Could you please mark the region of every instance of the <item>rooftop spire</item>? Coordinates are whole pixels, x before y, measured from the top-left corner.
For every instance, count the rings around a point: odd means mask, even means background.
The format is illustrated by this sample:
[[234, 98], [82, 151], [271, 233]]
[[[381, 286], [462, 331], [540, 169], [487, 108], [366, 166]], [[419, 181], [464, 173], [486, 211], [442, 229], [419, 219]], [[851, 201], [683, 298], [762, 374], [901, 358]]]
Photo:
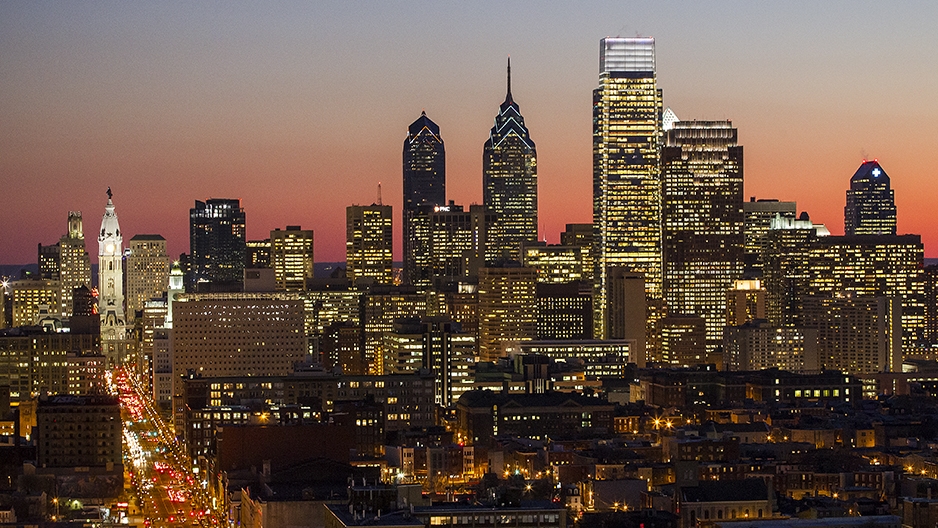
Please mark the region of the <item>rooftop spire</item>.
[[510, 58], [509, 54], [507, 65], [507, 91], [506, 100], [510, 101], [512, 100], [511, 89], [511, 73]]

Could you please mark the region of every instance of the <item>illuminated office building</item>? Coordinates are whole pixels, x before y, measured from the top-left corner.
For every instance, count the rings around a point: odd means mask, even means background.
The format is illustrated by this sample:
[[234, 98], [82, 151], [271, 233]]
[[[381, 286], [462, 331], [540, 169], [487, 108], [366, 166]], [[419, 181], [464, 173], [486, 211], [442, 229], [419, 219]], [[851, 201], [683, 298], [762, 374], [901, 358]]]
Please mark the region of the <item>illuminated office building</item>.
[[60, 302], [60, 281], [48, 279], [23, 279], [9, 283], [12, 293], [12, 327], [38, 325], [41, 312], [49, 312], [57, 308]]
[[385, 335], [383, 349], [385, 365], [384, 370], [385, 375], [416, 372], [422, 368], [430, 370], [435, 377], [435, 403], [445, 407], [453, 406], [462, 393], [472, 389], [471, 368], [475, 361], [476, 340], [475, 335], [463, 332], [459, 324], [451, 321], [445, 317], [404, 318], [395, 322], [393, 330]]
[[564, 231], [560, 233], [560, 244], [564, 246], [576, 246], [580, 248], [582, 256], [583, 268], [583, 280], [593, 283], [594, 277], [593, 248], [593, 243], [594, 237], [592, 224], [566, 224]]
[[272, 267], [271, 260], [271, 239], [265, 239], [263, 240], [250, 240], [245, 242], [245, 268], [268, 268]]
[[280, 298], [275, 294], [218, 293], [178, 296], [173, 305], [173, 320], [171, 357], [174, 376], [174, 394], [178, 394], [180, 377], [191, 373], [205, 377], [286, 375], [293, 372], [294, 363], [304, 360], [308, 353], [307, 338], [304, 332], [305, 315], [303, 301]]
[[299, 226], [287, 226], [285, 230], [276, 229], [270, 232], [271, 262], [278, 290], [291, 291], [306, 291], [307, 280], [314, 278], [314, 238], [312, 230], [304, 230]]
[[925, 317], [925, 281], [923, 267], [924, 249], [919, 235], [868, 235], [864, 236], [835, 236], [819, 238], [810, 250], [810, 279], [806, 291], [814, 295], [839, 296], [837, 295], [884, 297], [897, 300], [901, 305], [902, 348], [906, 354], [915, 353], [924, 343]]
[[590, 283], [580, 282], [555, 283], [538, 281], [536, 285], [536, 340], [555, 340], [574, 339], [579, 340], [590, 339], [592, 335], [592, 289]]
[[354, 284], [362, 279], [390, 285], [393, 281], [392, 268], [392, 209], [390, 205], [373, 204], [369, 206], [347, 206], [346, 273], [348, 280]]
[[146, 302], [152, 299], [162, 297], [167, 290], [170, 271], [170, 261], [166, 251], [166, 240], [160, 235], [139, 234], [132, 237], [129, 243], [130, 252], [126, 259], [127, 305], [127, 312], [131, 317], [135, 317], [136, 312], [143, 310]]
[[85, 245], [83, 233], [81, 212], [70, 211], [68, 215], [68, 232], [54, 245], [38, 245], [38, 264], [39, 278], [58, 281], [60, 288], [59, 298], [57, 302], [50, 306], [50, 313], [67, 317], [72, 315], [72, 293], [74, 289], [82, 286], [91, 287], [91, 275], [90, 260]]
[[778, 216], [792, 220], [796, 218], [796, 202], [783, 202], [776, 199], [757, 199], [751, 196], [749, 201], [743, 203], [744, 227], [744, 261], [747, 274], [760, 275], [763, 263], [762, 256], [766, 246], [768, 233], [772, 219]]
[[448, 205], [435, 207], [429, 218], [430, 240], [430, 257], [429, 261], [431, 281], [436, 288], [463, 281], [477, 281], [479, 269], [485, 265], [485, 255], [491, 227], [495, 218], [484, 206], [472, 205], [467, 212], [463, 207], [452, 203]]
[[59, 276], [61, 291], [61, 315], [68, 317], [73, 314], [73, 293], [75, 289], [84, 286], [90, 288], [92, 284], [91, 279], [91, 271], [89, 255], [86, 249], [83, 231], [82, 215], [80, 211], [70, 211], [68, 215], [68, 233], [59, 240]]
[[383, 347], [384, 336], [393, 330], [394, 323], [400, 319], [424, 317], [427, 313], [427, 296], [423, 293], [418, 293], [415, 287], [408, 286], [373, 285], [361, 298], [361, 324], [363, 336], [363, 359], [365, 371], [374, 374], [384, 374]]
[[766, 317], [773, 326], [799, 326], [801, 322], [802, 305], [801, 301], [810, 283], [809, 249], [819, 237], [828, 236], [829, 232], [825, 226], [811, 222], [807, 214], [803, 212], [797, 220], [777, 215], [773, 219], [766, 237], [763, 254], [763, 279], [762, 283], [766, 290]]
[[743, 148], [737, 144], [737, 131], [729, 121], [688, 121], [674, 123], [666, 136], [666, 145], [661, 152], [662, 174], [662, 203], [663, 291], [668, 314], [698, 315], [706, 321], [707, 350], [714, 350], [721, 343], [726, 311], [726, 292], [743, 274]]
[[737, 326], [726, 327], [723, 340], [723, 365], [725, 370], [738, 371], [752, 371], [776, 368], [789, 372], [808, 373], [820, 372], [821, 366], [818, 349], [818, 330], [811, 328], [774, 326], [765, 321], [753, 321]]
[[804, 327], [815, 329], [818, 336], [818, 348], [819, 364], [822, 369], [836, 370], [853, 375], [901, 371], [902, 355], [900, 309], [898, 300], [884, 297], [873, 297], [858, 295], [840, 295], [831, 297], [813, 296], [806, 297], [804, 304]]
[[239, 289], [242, 282], [246, 251], [245, 238], [245, 214], [239, 199], [210, 199], [205, 201], [195, 201], [195, 207], [190, 209], [190, 243], [189, 266], [190, 278], [189, 291], [217, 289]]
[[535, 143], [530, 138], [518, 105], [513, 100], [511, 92], [511, 75], [509, 58], [507, 92], [483, 151], [483, 201], [488, 212], [495, 215], [494, 222], [489, 231], [486, 259], [488, 263], [505, 258], [517, 260], [521, 242], [536, 242], [538, 233], [537, 198], [537, 168]]
[[445, 150], [439, 127], [422, 112], [420, 117], [409, 126], [408, 135], [404, 142], [403, 149], [403, 277], [405, 284], [411, 284], [423, 288], [430, 286], [431, 281], [428, 262], [430, 238], [427, 228], [429, 214], [435, 206], [445, 205]]
[[544, 242], [534, 242], [532, 243], [523, 243], [521, 249], [521, 261], [522, 265], [535, 268], [537, 272], [537, 282], [542, 283], [566, 283], [584, 280], [584, 254], [579, 246], [549, 245]]
[[627, 340], [593, 340], [589, 339], [575, 340], [540, 340], [525, 341], [518, 344], [517, 348], [518, 354], [547, 356], [555, 361], [575, 363], [581, 361], [585, 372], [587, 376], [597, 378], [621, 378], [627, 375], [628, 364], [634, 362], [631, 352], [635, 342]]
[[536, 270], [513, 263], [497, 267], [488, 267], [480, 269], [479, 282], [479, 345], [481, 360], [490, 361], [507, 356], [508, 348], [517, 342], [535, 339], [537, 330], [535, 318], [536, 310]]
[[712, 358], [708, 357], [707, 348], [706, 323], [705, 319], [699, 316], [689, 315], [670, 315], [659, 320], [658, 324], [660, 336], [660, 362], [666, 365], [682, 367], [711, 363]]
[[126, 323], [124, 308], [123, 271], [123, 256], [122, 235], [112, 199], [111, 189], [107, 189], [108, 198], [99, 233], [98, 272], [99, 276], [98, 285], [99, 292], [98, 311], [100, 318], [100, 329], [102, 353], [106, 356], [110, 367], [122, 363], [128, 350]]
[[934, 264], [924, 267], [925, 322], [925, 331], [924, 338], [927, 346], [935, 347], [938, 343], [938, 265]]
[[766, 319], [766, 290], [758, 279], [735, 280], [733, 285], [727, 292], [726, 317], [725, 326], [739, 326], [752, 321]]
[[896, 208], [894, 198], [894, 192], [890, 187], [890, 179], [880, 165], [877, 160], [864, 161], [850, 180], [850, 189], [847, 190], [846, 199], [844, 227], [845, 235], [896, 235]]
[[611, 337], [607, 328], [608, 292], [608, 270], [614, 266], [643, 274], [646, 284], [648, 319], [652, 325], [661, 312], [661, 188], [659, 154], [662, 123], [662, 97], [656, 83], [654, 38], [619, 38], [601, 39], [599, 87], [593, 91], [593, 221], [595, 252], [595, 336], [601, 339]]
[[51, 245], [43, 245], [39, 242], [38, 246], [37, 257], [39, 278], [50, 280], [58, 280], [60, 273], [60, 248], [58, 243]]

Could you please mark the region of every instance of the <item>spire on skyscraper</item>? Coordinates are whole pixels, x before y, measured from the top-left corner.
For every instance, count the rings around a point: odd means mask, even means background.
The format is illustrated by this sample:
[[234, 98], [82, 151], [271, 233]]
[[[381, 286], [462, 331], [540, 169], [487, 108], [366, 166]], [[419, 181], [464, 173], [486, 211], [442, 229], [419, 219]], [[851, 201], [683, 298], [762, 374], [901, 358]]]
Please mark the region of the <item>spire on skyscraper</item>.
[[509, 54], [507, 62], [507, 87], [506, 102], [512, 101], [511, 88], [511, 73], [510, 58]]

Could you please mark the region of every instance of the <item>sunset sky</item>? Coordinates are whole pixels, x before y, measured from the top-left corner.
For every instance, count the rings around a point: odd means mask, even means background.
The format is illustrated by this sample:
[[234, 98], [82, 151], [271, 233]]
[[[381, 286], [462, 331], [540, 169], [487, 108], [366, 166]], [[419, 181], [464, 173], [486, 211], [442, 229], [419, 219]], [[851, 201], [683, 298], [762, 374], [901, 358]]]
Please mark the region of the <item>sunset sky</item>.
[[196, 199], [240, 198], [246, 211], [248, 239], [265, 239], [273, 228], [298, 224], [314, 230], [316, 261], [344, 261], [345, 206], [375, 202], [379, 181], [384, 203], [395, 206], [396, 259], [400, 259], [401, 153], [407, 127], [424, 110], [440, 127], [447, 151], [447, 197], [467, 206], [481, 201], [482, 147], [505, 92], [505, 57], [512, 58], [512, 91], [538, 149], [540, 236], [555, 244], [566, 223], [591, 222], [591, 92], [597, 85], [600, 39], [605, 36], [655, 36], [658, 80], [665, 102], [682, 119], [731, 119], [745, 152], [745, 196], [791, 200], [836, 234], [842, 234], [846, 187], [863, 158], [877, 158], [891, 179], [897, 202], [899, 232], [922, 234], [927, 257], [938, 257], [938, 184], [934, 158], [938, 153], [938, 2], [604, 2], [93, 2], [3, 1], [0, 12], [0, 264], [34, 263], [37, 243], [52, 244], [65, 233], [68, 210], [83, 211], [89, 253], [97, 254], [95, 238], [110, 185], [126, 242], [133, 234], [158, 233], [167, 238], [171, 256], [188, 251], [188, 211]]

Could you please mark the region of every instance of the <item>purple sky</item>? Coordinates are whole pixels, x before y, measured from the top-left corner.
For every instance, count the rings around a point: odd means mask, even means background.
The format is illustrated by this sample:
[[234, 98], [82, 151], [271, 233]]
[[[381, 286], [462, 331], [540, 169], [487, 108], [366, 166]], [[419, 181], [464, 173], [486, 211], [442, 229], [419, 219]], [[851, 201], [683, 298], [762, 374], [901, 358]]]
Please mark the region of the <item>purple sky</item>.
[[879, 158], [896, 191], [900, 233], [922, 233], [928, 256], [938, 256], [938, 231], [934, 230], [938, 192], [931, 158], [938, 145], [938, 74], [936, 65], [938, 5], [930, 2], [708, 2], [704, 3], [610, 2], [305, 2], [293, 3], [59, 2], [0, 2], [0, 181], [4, 200], [0, 212], [0, 263], [22, 264], [36, 261], [36, 243], [53, 244], [65, 231], [68, 210], [82, 210], [91, 253], [98, 251], [93, 241], [110, 185], [125, 236], [156, 232], [167, 238], [172, 255], [188, 250], [188, 210], [197, 198], [242, 198], [250, 239], [265, 238], [272, 228], [298, 224], [315, 230], [317, 262], [344, 260], [344, 206], [374, 202], [378, 183], [399, 220], [401, 197], [401, 149], [407, 126], [424, 110], [439, 125], [447, 147], [447, 197], [465, 205], [481, 201], [481, 149], [505, 91], [505, 56], [512, 55], [512, 90], [538, 148], [541, 236], [555, 243], [565, 223], [591, 221], [591, 91], [597, 84], [599, 39], [608, 35], [651, 35], [657, 39], [658, 80], [666, 103], [683, 119], [732, 119], [745, 150], [746, 196], [792, 200], [835, 233], [842, 233], [846, 186], [864, 157]]

